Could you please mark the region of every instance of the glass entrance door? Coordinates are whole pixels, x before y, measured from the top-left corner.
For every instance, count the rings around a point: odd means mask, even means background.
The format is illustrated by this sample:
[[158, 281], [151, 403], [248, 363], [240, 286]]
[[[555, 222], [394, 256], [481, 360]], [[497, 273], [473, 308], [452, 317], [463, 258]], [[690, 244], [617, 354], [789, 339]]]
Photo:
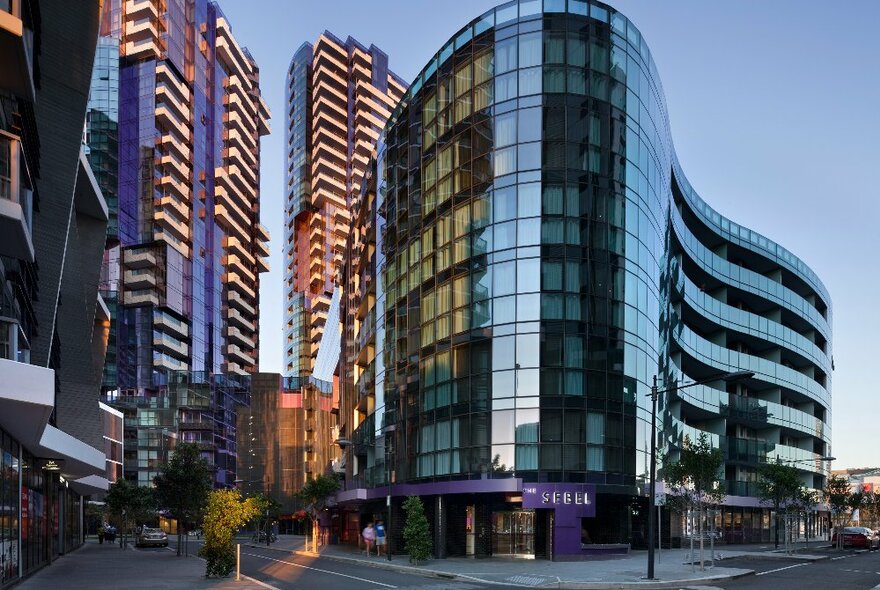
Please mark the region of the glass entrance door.
[[517, 511], [493, 512], [492, 517], [492, 551], [494, 556], [503, 556], [535, 559], [535, 512], [530, 510], [515, 510]]

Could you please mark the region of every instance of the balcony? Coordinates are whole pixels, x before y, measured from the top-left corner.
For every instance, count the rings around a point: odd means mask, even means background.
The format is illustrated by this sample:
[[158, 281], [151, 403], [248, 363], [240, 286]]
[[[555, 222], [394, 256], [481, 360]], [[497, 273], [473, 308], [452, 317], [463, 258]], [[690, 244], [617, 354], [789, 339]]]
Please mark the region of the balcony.
[[152, 290], [137, 290], [133, 291], [124, 291], [123, 302], [126, 305], [137, 306], [148, 305], [158, 306], [160, 303], [158, 295]]
[[234, 325], [243, 330], [250, 332], [254, 331], [255, 327], [255, 322], [250, 318], [242, 314], [238, 309], [228, 308], [226, 314], [227, 321], [230, 326]]
[[0, 49], [0, 56], [3, 56], [3, 66], [0, 70], [0, 87], [10, 91], [28, 101], [33, 101], [35, 97], [35, 90], [33, 78], [33, 32], [24, 26], [21, 16], [21, 0], [9, 0], [0, 3]]
[[164, 334], [158, 333], [154, 333], [153, 338], [153, 346], [157, 349], [185, 359], [188, 357], [189, 349], [188, 345]]
[[253, 338], [235, 326], [231, 325], [227, 327], [227, 337], [230, 343], [235, 344], [248, 350], [252, 350], [256, 347]]
[[153, 269], [148, 268], [125, 270], [123, 277], [124, 288], [133, 290], [150, 289], [157, 287], [157, 281]]
[[251, 317], [256, 316], [256, 308], [251, 304], [240, 294], [233, 291], [229, 291], [227, 297], [227, 301], [231, 311], [234, 308], [243, 312]]
[[144, 268], [154, 266], [158, 263], [155, 254], [149, 250], [125, 250], [123, 256], [123, 263], [126, 268]]
[[30, 177], [20, 139], [13, 135], [0, 130], [0, 254], [14, 258], [30, 261], [34, 261], [34, 249], [32, 241], [32, 218], [33, 196]]
[[227, 345], [227, 354], [232, 361], [237, 362], [245, 366], [253, 366], [255, 362], [253, 357], [251, 356], [242, 349], [234, 344]]
[[141, 18], [145, 16], [152, 16], [154, 19], [159, 17], [154, 0], [127, 0], [125, 4], [125, 14], [130, 17], [136, 17]]
[[173, 317], [166, 313], [157, 311], [154, 316], [154, 326], [158, 328], [162, 328], [164, 331], [172, 333], [178, 337], [183, 339], [189, 337], [189, 327], [186, 322]]
[[245, 260], [238, 256], [233, 254], [233, 255], [224, 256], [222, 262], [228, 269], [236, 272], [246, 277], [252, 282], [256, 281], [256, 276], [249, 266], [247, 265]]
[[188, 223], [185, 222], [178, 219], [168, 212], [164, 211], [158, 211], [154, 213], [155, 222], [158, 226], [169, 231], [176, 236], [182, 241], [187, 241], [190, 237]]

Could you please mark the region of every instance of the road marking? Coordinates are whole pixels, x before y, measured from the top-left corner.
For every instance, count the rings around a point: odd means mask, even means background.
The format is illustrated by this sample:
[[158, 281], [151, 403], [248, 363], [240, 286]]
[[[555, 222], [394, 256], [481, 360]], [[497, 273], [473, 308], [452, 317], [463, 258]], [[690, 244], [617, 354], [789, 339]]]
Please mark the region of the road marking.
[[252, 583], [254, 583], [268, 590], [282, 590], [275, 586], [266, 583], [249, 576], [240, 573], [241, 578], [246, 580]]
[[288, 565], [317, 572], [329, 574], [378, 585], [387, 588], [397, 588], [396, 586], [379, 582], [341, 573], [303, 565], [292, 562], [277, 559], [264, 556], [258, 554], [242, 553], [242, 555], [250, 556], [258, 558]]
[[778, 572], [790, 569], [805, 566], [810, 564], [808, 563], [802, 563], [779, 568], [767, 571], [761, 572], [755, 574], [756, 576], [760, 576]]

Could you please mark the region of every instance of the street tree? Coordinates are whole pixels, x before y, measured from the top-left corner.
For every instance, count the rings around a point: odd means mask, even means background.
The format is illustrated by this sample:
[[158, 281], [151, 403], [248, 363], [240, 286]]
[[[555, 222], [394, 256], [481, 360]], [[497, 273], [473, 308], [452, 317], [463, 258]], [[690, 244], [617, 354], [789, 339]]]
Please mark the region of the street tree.
[[[720, 475], [724, 461], [721, 450], [713, 447], [706, 434], [702, 432], [695, 443], [685, 436], [677, 461], [672, 461], [668, 454], [664, 461], [663, 476], [672, 493], [668, 497], [670, 505], [683, 513], [696, 509], [698, 516], [698, 529], [700, 541], [701, 569], [704, 567], [703, 560], [704, 541], [703, 526], [705, 512], [709, 506], [720, 504], [726, 495]], [[693, 548], [693, 538], [691, 534], [691, 545]]]
[[794, 466], [777, 461], [765, 463], [759, 466], [758, 495], [761, 503], [771, 506], [774, 511], [774, 537], [775, 549], [779, 544], [779, 525], [781, 513], [788, 510], [798, 497], [802, 485], [797, 470]]
[[406, 513], [403, 535], [406, 550], [409, 555], [410, 562], [417, 564], [424, 562], [430, 556], [432, 549], [432, 541], [428, 521], [425, 515], [422, 501], [419, 496], [410, 496], [404, 501], [403, 508]]
[[[828, 478], [824, 492], [826, 501], [829, 505], [835, 520], [834, 525], [836, 531], [839, 531], [848, 516], [848, 511], [851, 493], [849, 482], [846, 478], [839, 475], [833, 475]], [[842, 545], [842, 535], [838, 533], [837, 538], [838, 546]]]
[[152, 489], [147, 487], [139, 487], [124, 479], [119, 479], [109, 487], [105, 500], [108, 510], [119, 525], [123, 547], [125, 546], [127, 534], [137, 523], [156, 518], [156, 499]]
[[208, 495], [212, 489], [212, 479], [210, 467], [205, 459], [201, 457], [197, 445], [188, 443], [178, 443], [170, 460], [160, 466], [160, 474], [154, 478], [156, 494], [161, 507], [168, 510], [177, 521], [177, 532], [178, 536], [177, 555], [180, 557], [185, 523], [198, 519], [207, 503]]
[[265, 530], [267, 537], [267, 545], [271, 537], [271, 528], [270, 524], [274, 518], [279, 517], [282, 506], [281, 503], [270, 496], [260, 493], [253, 496], [254, 502], [257, 508], [257, 513], [253, 519], [256, 526], [257, 530]]
[[318, 540], [320, 535], [319, 524], [319, 520], [320, 512], [326, 507], [328, 498], [336, 492], [340, 486], [339, 480], [337, 474], [322, 474], [306, 482], [302, 489], [296, 495], [303, 502], [312, 522], [312, 535], [313, 551], [318, 552]]
[[208, 494], [203, 526], [204, 544], [198, 554], [206, 559], [206, 576], [226, 577], [235, 566], [235, 555], [233, 545], [233, 538], [236, 531], [259, 514], [260, 504], [257, 498], [242, 499], [238, 489], [216, 490]]

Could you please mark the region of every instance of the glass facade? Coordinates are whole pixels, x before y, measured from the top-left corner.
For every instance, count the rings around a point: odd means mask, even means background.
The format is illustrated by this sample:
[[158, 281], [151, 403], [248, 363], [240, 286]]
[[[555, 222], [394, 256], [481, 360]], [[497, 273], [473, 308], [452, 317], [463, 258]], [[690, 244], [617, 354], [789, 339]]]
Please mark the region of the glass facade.
[[[356, 326], [354, 359], [375, 345], [375, 390], [369, 402], [357, 405], [364, 474], [392, 472], [401, 486], [437, 486], [431, 517], [453, 519], [468, 508], [440, 495], [452, 480], [514, 479], [513, 492], [534, 482], [596, 486], [598, 516], [584, 519], [584, 537], [595, 543], [644, 543], [651, 418], [648, 394], [654, 374], [662, 384], [703, 380], [731, 371], [753, 370], [755, 377], [733, 386], [720, 381], [664, 396], [660, 407], [661, 448], [674, 456], [685, 437], [705, 432], [725, 453], [730, 505], [746, 506], [762, 521], [753, 490], [758, 462], [779, 457], [796, 463], [807, 487], [822, 489], [830, 440], [830, 298], [821, 283], [803, 263], [775, 243], [718, 215], [688, 185], [674, 154], [661, 84], [647, 45], [633, 24], [607, 5], [576, 0], [521, 0], [496, 7], [454, 35], [417, 77], [385, 127], [376, 167], [378, 180], [361, 195], [363, 203], [375, 202], [368, 225], [376, 234], [370, 263], [357, 266], [362, 277], [375, 271], [375, 298], [363, 301], [370, 312]], [[474, 510], [480, 527], [481, 503], [496, 516], [519, 507], [510, 495], [486, 494]], [[535, 523], [535, 553], [570, 550], [543, 544], [541, 516]], [[452, 527], [438, 554], [463, 550]], [[393, 448], [390, 470], [378, 449]]]
[[[215, 470], [215, 484], [225, 487], [235, 481], [236, 410], [247, 401], [248, 378], [258, 367], [260, 273], [268, 271], [268, 233], [259, 223], [260, 137], [268, 133], [269, 112], [260, 94], [259, 69], [251, 54], [233, 38], [231, 26], [217, 4], [206, 0], [152, 0], [136, 3], [109, 0], [103, 5], [101, 36], [91, 95], [92, 113], [105, 112], [118, 131], [106, 145], [97, 129], [90, 134], [93, 167], [109, 186], [112, 217], [102, 283], [114, 318], [105, 371], [104, 400], [125, 413], [125, 477], [147, 486], [178, 440], [198, 443]], [[97, 157], [106, 151], [118, 159]]]

